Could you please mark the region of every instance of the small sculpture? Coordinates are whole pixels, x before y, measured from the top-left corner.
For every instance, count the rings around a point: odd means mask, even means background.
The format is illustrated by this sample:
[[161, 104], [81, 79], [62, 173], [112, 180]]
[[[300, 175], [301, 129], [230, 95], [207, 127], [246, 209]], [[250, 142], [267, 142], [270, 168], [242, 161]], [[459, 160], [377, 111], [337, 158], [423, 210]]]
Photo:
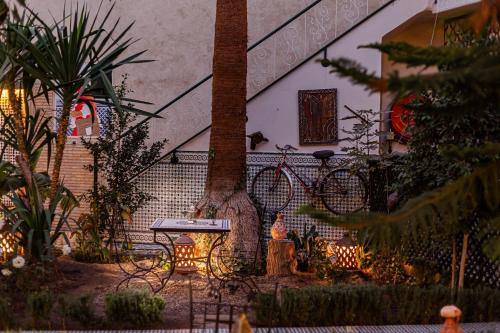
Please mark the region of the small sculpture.
[[280, 212], [277, 214], [277, 218], [273, 225], [271, 229], [271, 235], [274, 240], [282, 240], [286, 238], [287, 232], [286, 227], [284, 223], [284, 214]]

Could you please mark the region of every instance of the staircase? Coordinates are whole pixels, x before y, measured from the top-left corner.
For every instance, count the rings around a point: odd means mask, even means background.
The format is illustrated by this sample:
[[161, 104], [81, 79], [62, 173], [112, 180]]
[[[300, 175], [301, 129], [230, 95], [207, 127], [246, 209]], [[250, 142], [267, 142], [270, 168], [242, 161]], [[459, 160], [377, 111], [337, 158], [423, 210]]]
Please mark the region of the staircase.
[[[251, 100], [306, 62], [315, 57], [341, 37], [395, 0], [317, 0], [260, 40], [248, 48], [247, 101]], [[150, 141], [154, 142], [168, 138], [168, 142], [165, 146], [160, 160], [168, 155], [210, 128], [211, 120], [211, 96], [212, 78], [211, 74], [195, 84], [156, 111], [162, 118], [146, 118], [139, 123], [148, 122], [150, 127]], [[154, 163], [143, 170], [140, 174], [156, 163]]]

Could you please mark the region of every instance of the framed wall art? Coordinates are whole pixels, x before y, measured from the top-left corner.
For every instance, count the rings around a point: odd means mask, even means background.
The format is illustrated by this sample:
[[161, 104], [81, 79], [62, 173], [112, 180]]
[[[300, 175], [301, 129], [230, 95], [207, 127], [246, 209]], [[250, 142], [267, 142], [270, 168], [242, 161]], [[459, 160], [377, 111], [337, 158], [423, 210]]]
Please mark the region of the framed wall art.
[[338, 140], [337, 107], [337, 89], [320, 89], [316, 90], [298, 90], [299, 112], [299, 145], [337, 144]]

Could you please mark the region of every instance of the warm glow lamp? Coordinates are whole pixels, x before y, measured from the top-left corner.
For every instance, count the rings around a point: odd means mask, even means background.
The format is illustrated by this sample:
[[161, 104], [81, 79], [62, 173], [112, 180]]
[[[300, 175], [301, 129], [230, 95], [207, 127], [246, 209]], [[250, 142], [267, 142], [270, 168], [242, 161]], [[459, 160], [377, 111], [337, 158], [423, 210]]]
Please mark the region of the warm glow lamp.
[[9, 233], [0, 233], [0, 256], [1, 254], [0, 261], [2, 258], [2, 256], [5, 261], [6, 260], [8, 255], [12, 254], [14, 251], [14, 244], [15, 240], [13, 236]]
[[357, 270], [359, 267], [357, 255], [357, 245], [355, 241], [351, 237], [348, 232], [343, 234], [345, 235], [335, 243], [335, 251], [336, 261], [334, 262], [334, 266], [339, 269], [350, 270]]
[[181, 234], [181, 236], [174, 241], [176, 262], [175, 267], [175, 271], [181, 274], [187, 274], [192, 273], [197, 271], [197, 267], [194, 260], [195, 244], [194, 240], [186, 234]]

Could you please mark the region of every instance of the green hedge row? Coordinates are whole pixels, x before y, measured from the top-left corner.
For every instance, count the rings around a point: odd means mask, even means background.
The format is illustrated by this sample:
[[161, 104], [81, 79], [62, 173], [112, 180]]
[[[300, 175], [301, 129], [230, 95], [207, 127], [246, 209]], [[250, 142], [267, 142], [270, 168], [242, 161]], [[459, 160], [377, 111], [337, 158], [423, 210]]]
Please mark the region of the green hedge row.
[[458, 306], [463, 312], [462, 322], [483, 322], [500, 320], [500, 290], [488, 289], [478, 289], [462, 290], [453, 303], [450, 294], [450, 289], [442, 286], [422, 287], [395, 285], [378, 286], [374, 285], [335, 285], [333, 286], [314, 286], [297, 289], [282, 289], [277, 301], [273, 301], [273, 294], [265, 293], [257, 295], [254, 305], [257, 322], [261, 325], [267, 325], [269, 319], [273, 317], [273, 324], [280, 326], [324, 326], [347, 325], [370, 325], [429, 324], [442, 323], [439, 313], [442, 306], [452, 303]]

